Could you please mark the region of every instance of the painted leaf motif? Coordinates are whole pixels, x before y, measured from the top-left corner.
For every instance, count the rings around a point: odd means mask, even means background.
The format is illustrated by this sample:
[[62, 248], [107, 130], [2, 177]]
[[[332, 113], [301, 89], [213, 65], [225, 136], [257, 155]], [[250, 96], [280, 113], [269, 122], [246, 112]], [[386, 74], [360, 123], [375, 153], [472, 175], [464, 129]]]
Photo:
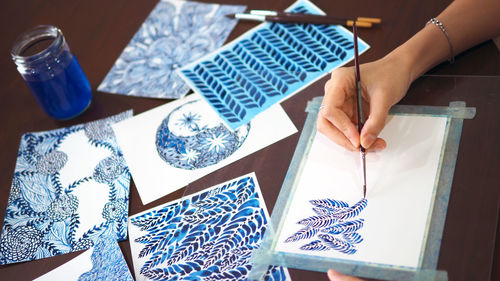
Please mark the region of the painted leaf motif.
[[333, 249], [343, 253], [350, 254], [354, 254], [357, 250], [349, 243], [341, 240], [332, 235], [326, 234], [319, 234], [318, 237], [324, 244]]
[[298, 222], [298, 224], [299, 224], [314, 228], [319, 228], [326, 227], [332, 225], [338, 221], [339, 219], [335, 217], [328, 215], [325, 215], [321, 216], [315, 216], [304, 219]]
[[313, 205], [317, 207], [334, 210], [341, 210], [348, 206], [348, 204], [346, 202], [338, 200], [328, 199], [322, 199], [318, 200], [312, 200], [309, 202]]
[[338, 213], [332, 216], [334, 216], [338, 218], [338, 219], [343, 220], [349, 219], [356, 216], [366, 207], [367, 203], [367, 199], [365, 198], [364, 198], [348, 209]]
[[333, 226], [322, 229], [321, 232], [326, 233], [334, 234], [351, 233], [356, 231], [363, 227], [364, 219], [358, 219], [358, 220], [342, 222]]
[[311, 238], [313, 236], [318, 232], [318, 228], [311, 228], [307, 227], [300, 230], [286, 239], [285, 242], [292, 242], [300, 240], [305, 239]]
[[316, 251], [326, 251], [331, 249], [330, 247], [324, 244], [323, 243], [321, 240], [317, 240], [313, 241], [300, 247], [301, 250], [311, 251], [309, 250]]

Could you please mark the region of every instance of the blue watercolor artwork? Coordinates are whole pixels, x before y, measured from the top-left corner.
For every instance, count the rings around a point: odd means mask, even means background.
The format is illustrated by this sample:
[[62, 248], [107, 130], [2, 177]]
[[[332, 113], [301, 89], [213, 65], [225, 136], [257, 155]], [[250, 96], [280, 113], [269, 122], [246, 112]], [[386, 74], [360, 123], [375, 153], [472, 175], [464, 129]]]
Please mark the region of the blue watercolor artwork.
[[199, 99], [181, 105], [175, 109], [163, 120], [156, 133], [156, 146], [160, 157], [167, 163], [174, 167], [189, 170], [198, 169], [216, 164], [233, 154], [245, 141], [250, 131], [250, 123], [245, 125], [234, 131], [229, 130], [219, 118], [215, 115], [211, 118], [208, 113], [201, 110], [203, 101]]
[[352, 206], [343, 201], [331, 199], [322, 199], [318, 200], [311, 200], [310, 203], [314, 206], [312, 209], [317, 215], [302, 219], [297, 223], [304, 227], [283, 241], [289, 243], [304, 240], [309, 242], [300, 247], [301, 250], [308, 251], [329, 251], [333, 250], [342, 253], [351, 255], [357, 252], [357, 244], [361, 243], [363, 239], [357, 231], [363, 227], [364, 223], [364, 219], [360, 218], [355, 219], [367, 205], [368, 201], [364, 198]]
[[[301, 89], [325, 75], [333, 69], [346, 63], [354, 58], [353, 35], [342, 26], [332, 25], [265, 23], [255, 28], [228, 44], [214, 52], [192, 63], [181, 68], [178, 72], [182, 77], [196, 92], [200, 93], [221, 117], [231, 129], [235, 129], [248, 122], [254, 117], [272, 105], [296, 93]], [[297, 13], [323, 14], [321, 10], [308, 1], [299, 0], [287, 10]], [[358, 44], [360, 54], [370, 47], [360, 39]]]
[[69, 281], [73, 280], [82, 281], [95, 281], [99, 280], [116, 281], [132, 281], [134, 280], [118, 244], [116, 240], [112, 237], [104, 237], [96, 240], [94, 246], [66, 263], [47, 273], [33, 280], [36, 281], [55, 281], [60, 280]]
[[237, 20], [226, 18], [225, 14], [243, 12], [247, 6], [210, 4], [191, 1], [169, 0], [161, 0], [152, 11], [141, 27], [133, 37], [98, 88], [99, 91], [126, 95], [156, 98], [178, 98], [185, 95], [189, 90], [189, 86], [175, 73], [176, 69], [214, 50], [223, 44], [236, 24]]
[[115, 239], [122, 240], [127, 239], [127, 222], [129, 195], [130, 174], [111, 127], [112, 123], [118, 122], [132, 116], [132, 110], [108, 118], [79, 125], [44, 132], [24, 133], [21, 139], [17, 160], [0, 240], [0, 265], [44, 258], [89, 248], [93, 245], [95, 240], [101, 237], [111, 236]]
[[[136, 280], [245, 280], [251, 269], [250, 258], [253, 250], [259, 247], [269, 218], [254, 175], [247, 175], [182, 199], [173, 203], [168, 203], [141, 214], [130, 217], [130, 237]], [[266, 280], [289, 280], [288, 272], [284, 268], [271, 266], [267, 273]]]
[[92, 268], [90, 271], [86, 272], [79, 276], [78, 281], [112, 280], [129, 281], [134, 281], [119, 246], [115, 239], [110, 237], [106, 237], [98, 240], [96, 244], [93, 248], [93, 251], [91, 256]]

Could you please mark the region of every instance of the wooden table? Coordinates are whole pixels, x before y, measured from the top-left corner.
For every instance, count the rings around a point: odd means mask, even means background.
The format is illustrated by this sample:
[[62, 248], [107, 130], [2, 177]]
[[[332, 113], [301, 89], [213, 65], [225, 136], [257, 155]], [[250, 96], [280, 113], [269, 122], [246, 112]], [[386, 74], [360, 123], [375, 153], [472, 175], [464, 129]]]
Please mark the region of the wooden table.
[[[0, 95], [0, 156], [0, 222], [3, 222], [21, 135], [25, 132], [49, 130], [95, 120], [133, 108], [136, 114], [160, 105], [166, 101], [100, 93], [95, 90], [123, 49], [157, 2], [156, 0], [127, 1], [123, 0], [97, 1], [30, 0], [26, 1], [5, 1], [0, 4], [0, 22], [2, 27], [2, 40], [0, 44]], [[500, 280], [500, 240], [497, 229], [500, 201], [499, 167], [500, 120], [498, 112], [500, 105], [500, 53], [490, 40], [459, 55], [453, 65], [445, 63], [436, 67], [425, 76], [415, 82], [401, 104], [432, 105], [448, 105], [450, 101], [461, 100], [478, 109], [476, 118], [464, 122], [463, 130], [441, 248], [438, 268], [449, 272], [449, 280]], [[90, 81], [93, 91], [92, 105], [84, 114], [70, 121], [55, 121], [43, 113], [11, 61], [9, 53], [10, 44], [19, 33], [38, 24], [50, 24], [60, 27]], [[341, 1], [318, 0], [314, 2], [327, 13], [351, 17], [359, 15], [383, 18], [383, 24], [372, 29], [359, 31], [359, 36], [371, 45], [371, 49], [360, 57], [361, 62], [367, 62], [381, 57], [406, 40], [423, 26], [428, 19], [438, 14], [451, 1], [429, 0], [386, 1], [376, 0]], [[300, 134], [296, 134], [192, 183], [189, 188], [198, 189], [211, 186], [255, 170], [268, 207], [271, 212]], [[78, 253], [69, 254], [25, 263], [0, 266], [0, 280], [29, 280], [37, 277], [75, 257]], [[299, 130], [303, 127], [306, 115], [304, 108], [309, 99], [323, 94], [324, 78], [282, 104]], [[142, 205], [133, 183], [130, 195], [130, 215], [180, 197], [186, 189], [180, 190], [147, 205]], [[292, 1], [235, 0], [218, 2], [244, 4], [253, 9], [285, 9]], [[292, 280], [327, 280], [326, 274], [292, 269]], [[229, 41], [256, 24], [240, 22], [229, 37]], [[132, 261], [128, 240], [119, 244], [131, 269]]]

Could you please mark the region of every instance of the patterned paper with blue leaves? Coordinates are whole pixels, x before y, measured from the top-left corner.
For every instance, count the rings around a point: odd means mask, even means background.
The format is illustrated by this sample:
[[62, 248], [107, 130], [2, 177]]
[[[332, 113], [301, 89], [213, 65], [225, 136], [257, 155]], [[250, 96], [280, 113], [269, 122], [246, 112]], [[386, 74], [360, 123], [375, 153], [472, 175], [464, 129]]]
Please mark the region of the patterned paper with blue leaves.
[[[136, 279], [141, 280], [198, 280], [202, 281], [223, 280], [245, 280], [251, 268], [249, 260], [253, 250], [259, 247], [268, 221], [268, 214], [254, 174], [250, 174], [210, 188], [200, 193], [186, 197], [178, 201], [160, 206], [141, 214], [131, 217], [129, 222], [130, 240]], [[289, 280], [288, 271], [281, 267], [270, 267], [265, 279], [270, 281]]]
[[[255, 116], [276, 103], [296, 93], [304, 87], [325, 75], [333, 69], [346, 63], [354, 58], [353, 37], [351, 33], [341, 26], [329, 25], [265, 23], [244, 34], [236, 40], [214, 52], [180, 69], [180, 74], [194, 90], [202, 94], [205, 98], [231, 128], [235, 129], [251, 120]], [[287, 10], [298, 13], [323, 14], [321, 10], [308, 1], [299, 0]], [[360, 39], [359, 46], [359, 53], [364, 52], [370, 47]]]
[[175, 73], [176, 69], [185, 65], [214, 50], [223, 44], [238, 21], [223, 16], [227, 14], [245, 11], [245, 6], [237, 5], [225, 5], [201, 3], [191, 1], [169, 0], [161, 0], [157, 5], [126, 47], [97, 90], [112, 93], [157, 98], [178, 98], [186, 94], [189, 90], [188, 85]]
[[363, 199], [350, 207], [345, 201], [328, 199], [312, 200], [309, 202], [313, 205], [312, 209], [316, 215], [302, 219], [297, 223], [304, 227], [283, 241], [286, 243], [291, 243], [299, 241], [302, 243], [300, 250], [307, 251], [335, 251], [351, 255], [357, 252], [357, 244], [360, 244], [363, 240], [362, 236], [357, 232], [364, 226], [364, 218], [357, 218], [367, 205], [367, 200]]
[[[72, 280], [85, 281], [94, 281], [98, 280], [115, 281], [134, 281], [123, 255], [117, 242], [113, 237], [107, 237], [97, 240], [94, 246], [85, 252], [75, 258], [55, 269], [34, 280], [35, 281], [55, 281], [59, 280], [64, 281]], [[87, 271], [84, 270], [91, 265], [91, 269]]]
[[130, 176], [129, 171], [110, 125], [132, 116], [132, 110], [123, 113], [104, 119], [70, 127], [43, 132], [26, 133], [22, 136], [0, 241], [0, 264], [5, 264], [33, 260], [90, 248], [96, 239], [109, 236], [119, 240], [127, 239], [127, 222]]

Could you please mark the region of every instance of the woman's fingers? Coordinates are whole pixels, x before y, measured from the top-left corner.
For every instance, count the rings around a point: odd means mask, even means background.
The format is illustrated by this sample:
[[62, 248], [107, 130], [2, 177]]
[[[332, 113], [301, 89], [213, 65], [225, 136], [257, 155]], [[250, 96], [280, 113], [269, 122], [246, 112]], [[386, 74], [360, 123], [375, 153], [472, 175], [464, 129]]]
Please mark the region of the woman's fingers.
[[[356, 127], [347, 114], [343, 110], [333, 107], [326, 106], [319, 111], [320, 118], [324, 121], [327, 121], [331, 123], [331, 125], [321, 129], [318, 127], [319, 130], [326, 129], [329, 131], [331, 136], [342, 134], [342, 138], [340, 136], [335, 138], [334, 141], [338, 139], [345, 139], [348, 140], [353, 148], [357, 148], [359, 145], [359, 134]], [[328, 124], [320, 124], [323, 126]], [[340, 143], [336, 141], [339, 145]], [[327, 129], [330, 128], [330, 130]]]
[[334, 126], [332, 124], [329, 120], [325, 118], [320, 114], [318, 117], [317, 122], [317, 128], [319, 132], [320, 132], [339, 145], [342, 146], [347, 149], [352, 151], [356, 150], [356, 148], [346, 136]]

